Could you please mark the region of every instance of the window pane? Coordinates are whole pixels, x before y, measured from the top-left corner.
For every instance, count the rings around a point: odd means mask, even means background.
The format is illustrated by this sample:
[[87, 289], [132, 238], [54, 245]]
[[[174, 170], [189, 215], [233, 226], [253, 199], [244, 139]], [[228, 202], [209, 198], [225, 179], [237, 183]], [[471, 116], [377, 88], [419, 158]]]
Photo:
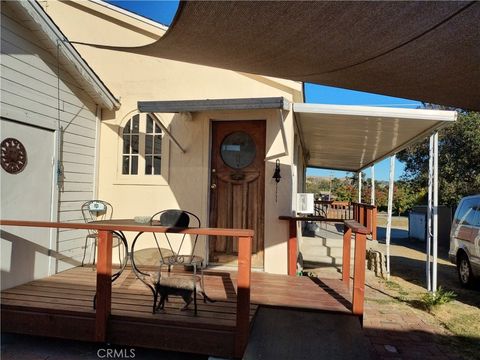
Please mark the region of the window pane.
[[162, 132], [160, 127], [156, 124], [155, 125], [155, 133], [157, 134], [161, 134]]
[[480, 209], [478, 208], [477, 208], [475, 220], [473, 224], [475, 226], [480, 226]]
[[153, 131], [153, 121], [151, 117], [147, 115], [146, 134], [147, 133], [152, 133]]
[[130, 135], [124, 135], [123, 138], [123, 154], [129, 154], [130, 152]]
[[154, 145], [155, 152], [153, 153], [157, 154], [161, 154], [162, 150], [162, 136], [160, 135], [156, 135], [155, 138], [155, 147]]
[[154, 174], [157, 175], [161, 174], [161, 156], [154, 156]]
[[135, 115], [133, 118], [132, 134], [133, 133], [139, 133], [139, 115]]
[[152, 173], [152, 156], [146, 156], [145, 159], [145, 174], [147, 175], [151, 175]]
[[151, 135], [146, 135], [145, 138], [145, 153], [146, 155], [154, 153], [153, 152], [153, 136]]
[[132, 153], [134, 154], [138, 154], [139, 152], [139, 136], [137, 135], [132, 135], [131, 138], [131, 143]]
[[122, 170], [122, 174], [127, 175], [129, 174], [129, 156], [123, 156]]
[[221, 145], [221, 155], [222, 159], [226, 165], [234, 169], [241, 169], [247, 167], [255, 160], [256, 150], [256, 145], [252, 137], [248, 134], [242, 131], [238, 131], [230, 134], [224, 139]]
[[131, 128], [131, 120], [129, 120], [126, 124], [123, 130], [124, 135], [125, 134], [129, 134], [131, 131], [130, 132]]
[[131, 174], [134, 175], [138, 174], [138, 156], [132, 156], [131, 159], [132, 162], [131, 167]]

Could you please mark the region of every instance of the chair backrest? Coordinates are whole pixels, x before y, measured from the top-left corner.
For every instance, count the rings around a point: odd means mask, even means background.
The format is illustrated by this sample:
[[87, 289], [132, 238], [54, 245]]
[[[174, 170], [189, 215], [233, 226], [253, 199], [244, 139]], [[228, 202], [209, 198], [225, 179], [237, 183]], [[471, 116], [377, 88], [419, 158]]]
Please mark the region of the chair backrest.
[[113, 213], [113, 208], [111, 204], [105, 201], [99, 200], [92, 200], [84, 203], [81, 208], [82, 214], [85, 222], [87, 223], [93, 221], [108, 220], [112, 219]]
[[[153, 215], [150, 220], [150, 225], [155, 225], [176, 228], [201, 227], [200, 219], [194, 214], [187, 211], [176, 209], [168, 209], [159, 212]], [[166, 239], [171, 252], [176, 255], [183, 255], [182, 250], [186, 234], [178, 234], [164, 233]], [[191, 253], [190, 251], [188, 255], [194, 255], [195, 248], [198, 240], [198, 235], [191, 235], [192, 243]], [[162, 257], [161, 248], [156, 233], [153, 233], [158, 248]], [[177, 240], [173, 238], [177, 236]]]

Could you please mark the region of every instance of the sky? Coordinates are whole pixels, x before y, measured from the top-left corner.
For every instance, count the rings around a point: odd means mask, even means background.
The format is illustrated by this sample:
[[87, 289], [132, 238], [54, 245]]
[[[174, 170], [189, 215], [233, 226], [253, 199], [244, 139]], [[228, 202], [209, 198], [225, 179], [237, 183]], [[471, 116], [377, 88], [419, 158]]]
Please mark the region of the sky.
[[[367, 93], [307, 83], [305, 87], [305, 99], [307, 103], [333, 104], [340, 105], [354, 105], [377, 106], [411, 108], [419, 108], [422, 104], [417, 101]], [[178, 0], [166, 1], [145, 0], [141, 1], [106, 0], [107, 2], [138, 14], [165, 25], [170, 25], [174, 17], [179, 4]], [[390, 160], [387, 159], [375, 165], [375, 178], [378, 180], [388, 180], [389, 174]], [[317, 169], [307, 168], [307, 175], [316, 176], [332, 176], [342, 178], [346, 176], [346, 172], [321, 169]], [[395, 164], [395, 177], [396, 181], [402, 175], [404, 167], [402, 163], [397, 160]], [[364, 171], [367, 177], [370, 177], [370, 168]]]

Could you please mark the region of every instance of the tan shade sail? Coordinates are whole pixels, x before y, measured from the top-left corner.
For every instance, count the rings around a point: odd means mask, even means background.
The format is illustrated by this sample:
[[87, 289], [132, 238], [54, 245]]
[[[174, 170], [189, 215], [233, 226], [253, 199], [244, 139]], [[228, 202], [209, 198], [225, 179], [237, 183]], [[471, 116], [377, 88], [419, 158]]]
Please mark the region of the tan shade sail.
[[235, 1], [194, 1], [182, 3], [174, 23], [163, 38], [150, 45], [133, 50], [140, 53], [182, 61], [246, 72], [376, 93], [480, 111], [480, 2], [416, 2], [412, 1], [392, 2], [367, 2]]
[[435, 130], [456, 119], [456, 112], [450, 111], [417, 109], [385, 108], [358, 106], [345, 106], [295, 103], [293, 107], [303, 147], [307, 155], [307, 163], [309, 167], [314, 167], [343, 170], [356, 172], [402, 150], [411, 144], [424, 138], [429, 135]]

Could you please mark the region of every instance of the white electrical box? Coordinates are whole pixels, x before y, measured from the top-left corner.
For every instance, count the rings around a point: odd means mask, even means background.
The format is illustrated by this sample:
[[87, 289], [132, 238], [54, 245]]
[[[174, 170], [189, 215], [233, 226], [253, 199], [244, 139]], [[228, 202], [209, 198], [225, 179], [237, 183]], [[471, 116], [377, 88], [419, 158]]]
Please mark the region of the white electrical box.
[[296, 208], [297, 213], [304, 214], [314, 214], [314, 194], [312, 193], [298, 193], [297, 196], [297, 210]]

